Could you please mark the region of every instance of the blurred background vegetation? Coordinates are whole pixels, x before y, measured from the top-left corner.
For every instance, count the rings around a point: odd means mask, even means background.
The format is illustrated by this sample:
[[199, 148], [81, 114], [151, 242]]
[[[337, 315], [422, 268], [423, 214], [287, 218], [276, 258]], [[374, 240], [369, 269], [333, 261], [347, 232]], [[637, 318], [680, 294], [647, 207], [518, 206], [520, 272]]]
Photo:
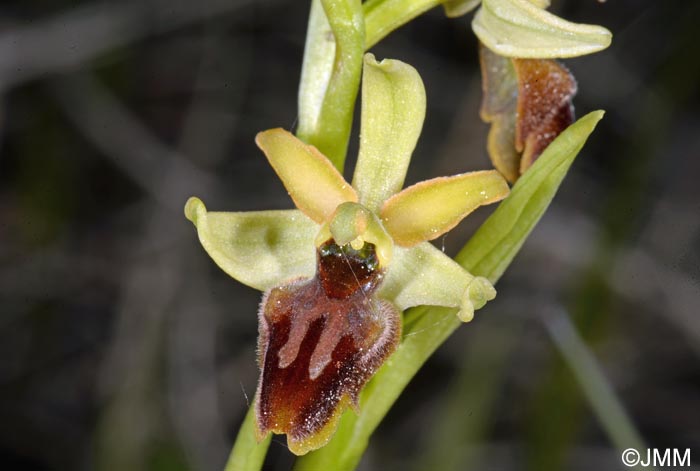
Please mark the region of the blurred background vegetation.
[[[255, 346], [259, 293], [228, 278], [206, 255], [181, 211], [188, 195], [199, 195], [213, 211], [291, 208], [291, 202], [252, 140], [257, 131], [273, 127], [293, 128], [308, 6], [307, 2], [218, 0], [67, 1], [7, 0], [0, 5], [0, 424], [0, 467], [5, 470], [221, 470], [256, 384]], [[700, 278], [700, 3], [692, 1], [618, 0], [554, 0], [553, 11], [572, 21], [602, 24], [614, 32], [613, 47], [596, 55], [565, 61], [579, 81], [577, 116], [601, 107], [608, 112], [579, 157], [555, 201], [498, 287], [500, 296], [458, 332], [433, 357], [414, 380], [375, 435], [361, 470], [623, 470], [617, 446], [629, 439], [657, 448], [691, 448], [694, 465], [700, 458]], [[406, 183], [490, 166], [485, 150], [487, 127], [477, 118], [481, 94], [476, 41], [469, 27], [470, 16], [448, 21], [438, 7], [372, 48], [378, 58], [396, 58], [414, 65], [424, 78], [428, 99], [427, 119]], [[453, 255], [489, 212], [482, 209], [437, 244]], [[294, 462], [279, 436], [270, 447], [266, 470], [287, 470]], [[349, 155], [358, 149], [355, 133]]]

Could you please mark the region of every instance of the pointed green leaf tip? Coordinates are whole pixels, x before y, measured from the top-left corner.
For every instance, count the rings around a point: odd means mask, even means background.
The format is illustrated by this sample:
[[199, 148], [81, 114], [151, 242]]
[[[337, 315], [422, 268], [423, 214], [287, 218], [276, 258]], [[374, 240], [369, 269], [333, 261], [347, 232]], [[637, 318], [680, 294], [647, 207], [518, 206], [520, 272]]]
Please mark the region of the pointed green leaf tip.
[[604, 116], [604, 111], [594, 111], [581, 118], [559, 135], [547, 148], [538, 159], [513, 187], [510, 194], [485, 222], [455, 259], [461, 265], [487, 278], [493, 283], [498, 280], [520, 249], [527, 237], [547, 208], [574, 160], [599, 121]]
[[187, 201], [185, 208], [185, 216], [196, 226], [200, 242], [215, 263], [229, 275], [239, 281], [256, 289], [263, 291], [295, 278], [312, 276], [315, 271], [315, 248], [313, 242], [314, 237], [318, 231], [318, 225], [297, 210], [262, 211], [258, 212], [208, 212], [203, 202], [194, 196]]
[[475, 16], [472, 25], [474, 33], [489, 49], [502, 56], [524, 58], [559, 58], [574, 57], [592, 53], [605, 49], [611, 44], [612, 35], [609, 30], [600, 26], [571, 23], [550, 13], [527, 0], [483, 0], [482, 6]]

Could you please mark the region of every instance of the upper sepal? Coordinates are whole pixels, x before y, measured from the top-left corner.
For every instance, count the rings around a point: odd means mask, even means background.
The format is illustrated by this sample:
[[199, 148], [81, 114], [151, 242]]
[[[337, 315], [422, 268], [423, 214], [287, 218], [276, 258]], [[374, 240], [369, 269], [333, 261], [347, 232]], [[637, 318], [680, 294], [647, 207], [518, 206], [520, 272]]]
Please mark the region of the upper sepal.
[[371, 210], [376, 212], [384, 201], [402, 188], [411, 156], [420, 134], [425, 116], [426, 102], [425, 90], [420, 75], [413, 67], [400, 61], [387, 59], [377, 62], [372, 54], [366, 54], [363, 75], [361, 127], [359, 155], [353, 178], [353, 185], [358, 191], [361, 203]]

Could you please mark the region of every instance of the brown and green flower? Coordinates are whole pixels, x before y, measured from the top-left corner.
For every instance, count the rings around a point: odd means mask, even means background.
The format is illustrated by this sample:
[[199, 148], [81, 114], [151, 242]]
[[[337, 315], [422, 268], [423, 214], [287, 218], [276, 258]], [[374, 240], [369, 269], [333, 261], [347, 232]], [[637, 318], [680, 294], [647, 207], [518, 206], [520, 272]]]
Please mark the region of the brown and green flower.
[[571, 101], [577, 90], [575, 78], [564, 65], [553, 59], [527, 59], [503, 57], [480, 44], [480, 55], [483, 95], [481, 114], [483, 120], [491, 124], [487, 142], [487, 150], [495, 167], [511, 182], [515, 182], [534, 162], [551, 142], [574, 121], [574, 109]]
[[402, 311], [416, 305], [459, 307], [459, 317], [466, 321], [496, 293], [487, 279], [473, 276], [429, 242], [450, 230], [477, 207], [503, 199], [510, 189], [497, 171], [472, 172], [424, 181], [402, 190], [408, 165], [421, 130], [425, 113], [425, 92], [419, 75], [411, 66], [395, 60], [376, 61], [369, 53], [364, 63], [360, 150], [351, 186], [323, 155], [285, 130], [273, 129], [259, 133], [256, 140], [288, 191], [298, 209], [239, 213], [209, 212], [198, 198], [190, 198], [184, 211], [195, 225], [204, 249], [225, 272], [245, 284], [265, 292], [259, 315], [260, 331], [258, 349], [261, 372], [256, 399], [257, 431], [260, 439], [270, 432], [287, 434], [289, 448], [298, 455], [323, 446], [332, 436], [341, 412], [348, 406], [357, 407], [358, 393], [396, 347], [400, 339]]

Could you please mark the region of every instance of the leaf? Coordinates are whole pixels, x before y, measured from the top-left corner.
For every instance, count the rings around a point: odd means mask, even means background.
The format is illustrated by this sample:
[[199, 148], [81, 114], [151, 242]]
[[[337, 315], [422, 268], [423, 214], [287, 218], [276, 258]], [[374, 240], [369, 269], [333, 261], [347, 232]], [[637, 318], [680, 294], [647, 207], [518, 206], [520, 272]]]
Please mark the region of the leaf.
[[550, 203], [574, 159], [605, 112], [595, 110], [578, 120], [555, 139], [532, 166], [518, 181], [511, 190], [511, 194], [502, 202], [494, 213], [488, 218], [455, 259], [462, 266], [470, 267], [472, 272], [485, 277], [495, 283], [511, 262], [527, 237]]
[[571, 23], [554, 15], [526, 0], [484, 0], [472, 23], [472, 29], [479, 39], [491, 50], [502, 56], [524, 58], [560, 58], [580, 56], [602, 50], [610, 46], [612, 35], [607, 29], [600, 26]]
[[465, 217], [480, 206], [498, 201], [506, 197], [509, 191], [507, 183], [496, 170], [467, 173], [449, 177], [440, 177], [418, 183], [393, 196], [385, 202], [380, 214], [385, 227], [398, 245], [405, 246], [412, 246], [421, 242], [435, 239], [453, 228]]
[[425, 116], [426, 98], [423, 83], [417, 71], [409, 65], [397, 60], [384, 60], [378, 63], [372, 54], [366, 54], [362, 91], [361, 133], [359, 155], [353, 179], [353, 185], [359, 194], [361, 203], [373, 211], [377, 211], [385, 200], [402, 188], [411, 156], [420, 134]]
[[316, 257], [313, 241], [319, 226], [296, 210], [249, 212], [208, 212], [201, 200], [192, 196], [187, 202], [185, 209], [186, 216], [196, 226], [201, 244], [217, 265], [233, 278], [256, 289], [263, 291], [295, 278], [314, 276]]
[[256, 142], [282, 181], [297, 207], [305, 214], [319, 224], [327, 221], [340, 203], [348, 201], [357, 202], [357, 196], [354, 190], [325, 156], [320, 153], [315, 147], [305, 144], [293, 135], [280, 128], [260, 132], [256, 137]]

